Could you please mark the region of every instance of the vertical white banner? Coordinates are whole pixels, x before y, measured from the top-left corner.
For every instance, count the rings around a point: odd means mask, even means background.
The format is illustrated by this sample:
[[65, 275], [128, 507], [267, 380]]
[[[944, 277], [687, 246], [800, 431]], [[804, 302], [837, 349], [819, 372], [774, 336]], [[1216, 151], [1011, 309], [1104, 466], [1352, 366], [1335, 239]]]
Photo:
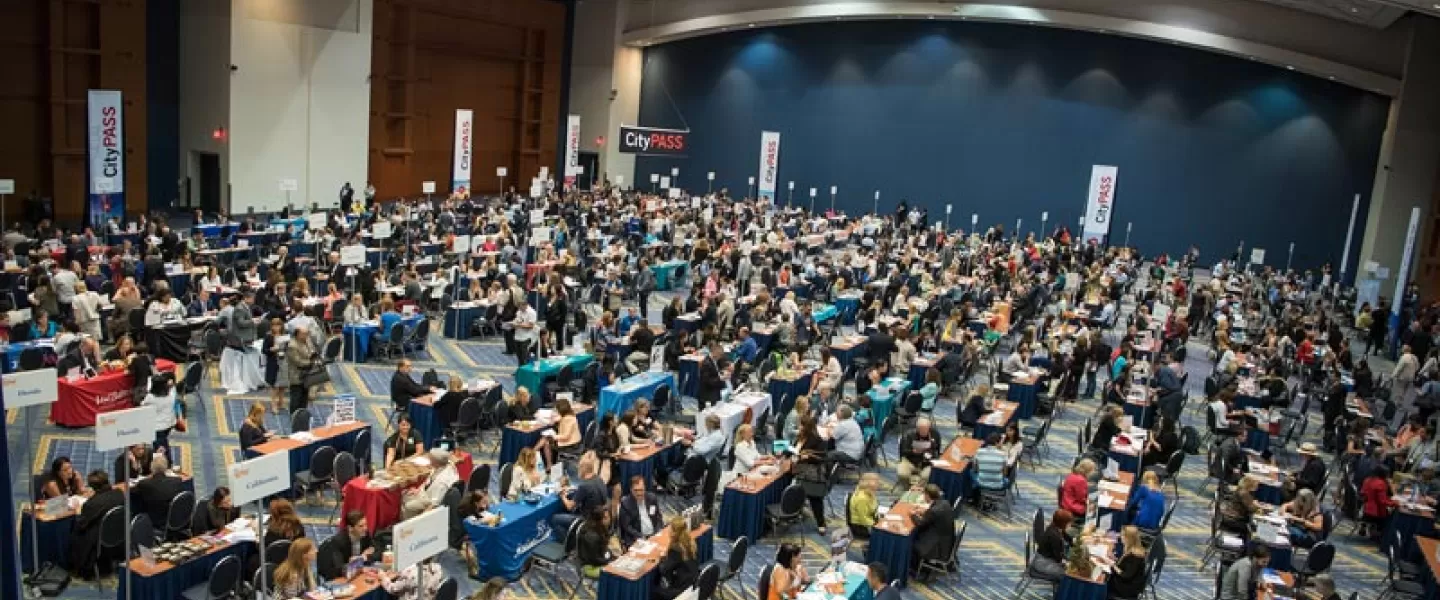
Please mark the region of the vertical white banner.
[[581, 117], [577, 115], [568, 115], [567, 120], [566, 149], [564, 180], [564, 187], [569, 188], [574, 186], [578, 173], [578, 158], [580, 143], [580, 135]]
[[88, 161], [89, 173], [88, 216], [90, 225], [100, 225], [109, 217], [122, 217], [124, 212], [124, 122], [122, 96], [119, 90], [87, 90], [88, 132]]
[[1087, 193], [1087, 206], [1083, 223], [1083, 239], [1086, 243], [1093, 242], [1103, 245], [1110, 230], [1110, 224], [1113, 212], [1114, 196], [1118, 173], [1117, 166], [1094, 165]]
[[473, 111], [469, 109], [456, 109], [455, 132], [454, 161], [452, 172], [452, 193], [469, 194], [473, 159]]
[[773, 203], [778, 182], [778, 159], [780, 143], [780, 132], [762, 131], [760, 157], [758, 192], [758, 198]]

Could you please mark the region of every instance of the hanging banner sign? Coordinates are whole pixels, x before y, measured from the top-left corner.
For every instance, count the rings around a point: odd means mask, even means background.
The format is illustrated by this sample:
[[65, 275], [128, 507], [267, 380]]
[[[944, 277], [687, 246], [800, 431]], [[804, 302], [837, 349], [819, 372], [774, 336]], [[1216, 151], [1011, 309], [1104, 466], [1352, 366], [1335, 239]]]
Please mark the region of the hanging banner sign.
[[619, 138], [619, 149], [623, 153], [649, 155], [684, 156], [688, 149], [688, 130], [678, 130], [621, 126]]
[[759, 174], [758, 197], [763, 200], [773, 203], [778, 182], [778, 161], [780, 142], [780, 132], [762, 131]]
[[565, 161], [564, 186], [568, 188], [573, 187], [579, 173], [578, 166], [578, 156], [580, 145], [580, 132], [581, 118], [577, 115], [568, 115], [567, 120], [566, 154]]
[[1113, 213], [1115, 192], [1118, 172], [1118, 166], [1094, 165], [1088, 189], [1087, 205], [1083, 227], [1083, 238], [1086, 243], [1104, 244], [1109, 232]]
[[89, 224], [97, 226], [103, 224], [109, 217], [122, 218], [124, 213], [124, 178], [125, 170], [124, 147], [124, 126], [122, 96], [119, 90], [88, 90], [87, 104], [88, 122]]
[[456, 109], [455, 125], [454, 160], [452, 172], [452, 193], [468, 194], [470, 187], [473, 157], [473, 111], [468, 109]]

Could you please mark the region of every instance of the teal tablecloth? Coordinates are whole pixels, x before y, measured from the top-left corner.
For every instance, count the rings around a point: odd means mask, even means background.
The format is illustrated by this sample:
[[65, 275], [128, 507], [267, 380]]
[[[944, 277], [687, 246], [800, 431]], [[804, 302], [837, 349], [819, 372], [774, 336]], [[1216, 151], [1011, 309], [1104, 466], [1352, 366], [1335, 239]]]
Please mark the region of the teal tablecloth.
[[673, 275], [678, 271], [689, 264], [683, 260], [672, 260], [649, 266], [656, 277], [656, 290], [670, 290], [679, 278]]
[[652, 399], [657, 389], [663, 384], [671, 389], [671, 402], [676, 397], [677, 391], [674, 375], [668, 372], [645, 372], [601, 389], [597, 415], [597, 419], [611, 413], [618, 415], [623, 413], [631, 407], [636, 400], [643, 398]]
[[593, 356], [589, 354], [550, 357], [540, 361], [533, 361], [516, 369], [515, 376], [516, 388], [523, 387], [528, 389], [533, 397], [540, 397], [542, 383], [546, 378], [557, 376], [560, 370], [567, 365], [571, 365], [575, 376], [580, 378], [581, 372], [593, 361]]
[[[889, 377], [880, 384], [867, 392], [871, 399], [874, 422], [880, 427], [893, 411], [897, 403], [902, 402], [904, 397], [911, 387], [910, 381], [902, 377]], [[881, 386], [886, 386], [883, 391]]]
[[833, 305], [826, 304], [813, 307], [812, 312], [812, 318], [815, 323], [821, 323], [836, 318], [839, 314], [838, 309]]

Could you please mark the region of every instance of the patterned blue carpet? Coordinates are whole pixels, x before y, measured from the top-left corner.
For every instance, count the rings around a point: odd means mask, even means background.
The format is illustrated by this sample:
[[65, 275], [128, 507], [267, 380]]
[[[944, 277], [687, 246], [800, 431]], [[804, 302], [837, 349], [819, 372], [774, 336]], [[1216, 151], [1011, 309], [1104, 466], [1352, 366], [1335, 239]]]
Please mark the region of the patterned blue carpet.
[[[1018, 485], [1020, 494], [1009, 517], [1002, 511], [980, 514], [968, 507], [961, 515], [969, 525], [960, 554], [963, 574], [908, 587], [904, 596], [929, 600], [1012, 598], [1024, 562], [1022, 540], [1036, 507], [1051, 513], [1055, 505], [1055, 486], [1072, 462], [1077, 431], [1097, 406], [1093, 400], [1069, 406], [1054, 424], [1050, 439], [1051, 450], [1035, 468], [1023, 464]], [[202, 496], [225, 482], [223, 467], [240, 458], [236, 432], [250, 402], [268, 402], [268, 392], [237, 396], [225, 394], [213, 370], [199, 399], [190, 398], [191, 431], [172, 437], [182, 467], [195, 476], [196, 489]], [[1209, 529], [1208, 498], [1195, 493], [1203, 481], [1203, 457], [1191, 457], [1182, 471], [1181, 502], [1166, 533], [1170, 555], [1158, 593], [1165, 600], [1198, 600], [1211, 597], [1215, 565], [1203, 572], [1197, 567]], [[6, 415], [12, 464], [21, 471], [28, 464], [39, 470], [57, 456], [69, 456], [82, 473], [94, 468], [107, 468], [115, 454], [92, 452], [90, 430], [65, 430], [48, 424], [37, 408], [28, 415], [15, 410]], [[514, 358], [504, 355], [498, 338], [457, 342], [434, 335], [427, 351], [416, 358], [415, 377], [432, 368], [443, 378], [487, 376], [500, 380], [507, 393], [513, 391]], [[381, 444], [393, 365], [374, 362], [366, 364], [343, 364], [332, 367], [333, 384], [314, 401], [316, 418], [323, 420], [335, 393], [354, 393], [359, 399], [362, 417], [375, 426], [376, 456]], [[1332, 536], [1340, 549], [1332, 571], [1344, 596], [1357, 590], [1363, 599], [1376, 596], [1387, 564], [1373, 545], [1347, 534]], [[565, 598], [570, 591], [543, 574], [530, 574], [507, 590], [517, 598]], [[753, 595], [759, 570], [773, 559], [777, 541], [767, 537], [752, 549], [742, 580], [747, 593]], [[321, 540], [334, 532], [326, 523], [335, 498], [327, 496], [323, 504], [300, 506], [310, 536]], [[1203, 347], [1193, 342], [1188, 363], [1192, 397], [1201, 395], [1201, 383], [1211, 367]], [[827, 559], [829, 546], [811, 529], [805, 537], [805, 559], [815, 571]], [[955, 402], [943, 398], [933, 411], [947, 440], [955, 433]], [[451, 552], [442, 558], [446, 569], [460, 580], [461, 597], [472, 593], [479, 584], [464, 576], [463, 562]], [[115, 598], [113, 586], [98, 593], [93, 584], [76, 582], [63, 598]], [[840, 507], [853, 484], [847, 482], [832, 493], [833, 506]], [[1040, 584], [1026, 591], [1029, 598], [1049, 597], [1051, 589]], [[15, 490], [26, 490], [27, 472], [11, 473]], [[716, 540], [716, 558], [728, 556], [729, 541]], [[886, 491], [894, 480], [894, 469], [881, 469]], [[669, 294], [656, 294], [651, 303], [655, 310], [669, 300]], [[852, 548], [852, 558], [863, 561], [864, 547], [858, 542]], [[478, 454], [475, 464], [494, 463], [494, 454]], [[898, 451], [893, 435], [886, 451], [892, 459]], [[843, 516], [830, 514], [831, 526], [843, 526]], [[1187, 410], [1186, 422], [1203, 423]], [[882, 504], [893, 502], [892, 494], [883, 493]], [[579, 595], [593, 597], [593, 588], [585, 588]], [[280, 430], [279, 420], [272, 415], [271, 427]]]

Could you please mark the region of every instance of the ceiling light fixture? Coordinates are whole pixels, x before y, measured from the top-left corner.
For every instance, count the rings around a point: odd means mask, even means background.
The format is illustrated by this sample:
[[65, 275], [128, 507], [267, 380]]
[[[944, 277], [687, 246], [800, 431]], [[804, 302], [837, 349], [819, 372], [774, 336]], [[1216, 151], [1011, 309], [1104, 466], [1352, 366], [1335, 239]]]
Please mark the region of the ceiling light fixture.
[[1295, 67], [1291, 65], [1286, 65], [1287, 70], [1295, 71]]
[[749, 28], [751, 28], [755, 27], [755, 25], [754, 23], [751, 23], [747, 24], [748, 29]]
[[1336, 80], [1335, 76], [1331, 75], [1332, 76], [1328, 76], [1328, 78], [1330, 81], [1334, 81]]

